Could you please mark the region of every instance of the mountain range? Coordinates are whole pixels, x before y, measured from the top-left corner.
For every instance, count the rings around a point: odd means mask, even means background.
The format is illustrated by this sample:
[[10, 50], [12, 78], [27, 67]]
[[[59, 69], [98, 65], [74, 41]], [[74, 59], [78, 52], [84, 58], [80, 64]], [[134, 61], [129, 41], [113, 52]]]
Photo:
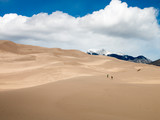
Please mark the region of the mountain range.
[[113, 53], [109, 52], [104, 49], [89, 49], [87, 52], [88, 54], [93, 55], [100, 55], [112, 57], [122, 60], [129, 61], [137, 63], [143, 63], [148, 64], [152, 62], [151, 60], [141, 55], [136, 57], [130, 56], [131, 55], [126, 55], [119, 53]]
[[[69, 53], [57, 48], [53, 48], [49, 49], [36, 46], [32, 47], [34, 46], [28, 45], [28, 46], [20, 44], [17, 44], [13, 42], [5, 40], [0, 40], [0, 52], [5, 52], [5, 54], [9, 52], [15, 54], [15, 53], [18, 54], [23, 54], [38, 53], [51, 52], [51, 50], [54, 54], [55, 52], [56, 51], [60, 51], [57, 53], [63, 53], [67, 55]], [[139, 63], [151, 64], [152, 65], [160, 66], [160, 60], [152, 61], [149, 59], [141, 55], [142, 56], [134, 57], [129, 55], [125, 55], [121, 53], [113, 53], [109, 52], [104, 49], [89, 49], [87, 52], [88, 54], [93, 55], [100, 55], [112, 57], [122, 60], [134, 62]], [[73, 54], [75, 51], [72, 53]], [[76, 54], [77, 56], [77, 51]]]
[[160, 59], [155, 61], [154, 61], [150, 63], [150, 64], [158, 66], [160, 66]]

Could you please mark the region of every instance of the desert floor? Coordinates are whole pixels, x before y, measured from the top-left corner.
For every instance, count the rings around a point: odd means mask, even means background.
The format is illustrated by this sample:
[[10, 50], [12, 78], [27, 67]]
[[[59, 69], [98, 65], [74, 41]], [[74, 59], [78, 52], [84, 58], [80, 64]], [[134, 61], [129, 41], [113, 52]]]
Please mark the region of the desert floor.
[[[16, 44], [9, 41], [0, 41], [0, 120], [160, 120], [160, 67], [123, 61], [118, 60], [110, 57], [100, 56], [91, 56], [79, 51], [73, 50], [52, 49], [25, 45]], [[112, 75], [114, 79], [110, 79]], [[109, 78], [106, 77], [108, 73]]]

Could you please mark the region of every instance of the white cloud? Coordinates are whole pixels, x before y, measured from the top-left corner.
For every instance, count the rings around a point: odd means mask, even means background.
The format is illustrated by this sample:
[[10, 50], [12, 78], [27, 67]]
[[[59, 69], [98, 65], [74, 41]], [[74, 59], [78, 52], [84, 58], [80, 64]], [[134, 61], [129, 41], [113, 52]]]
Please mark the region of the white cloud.
[[[90, 48], [104, 48], [112, 51], [126, 53], [134, 55], [143, 54], [149, 56], [156, 57], [156, 52], [159, 53], [160, 47], [156, 44], [159, 44], [160, 33], [160, 29], [156, 19], [158, 11], [153, 8], [146, 8], [142, 9], [135, 7], [130, 7], [125, 3], [118, 0], [112, 0], [110, 4], [103, 9], [94, 12], [83, 17], [76, 18], [65, 13], [58, 11], [53, 13], [49, 15], [46, 13], [42, 13], [29, 17], [19, 15], [15, 14], [7, 14], [0, 18], [0, 39], [5, 39], [14, 41], [18, 43], [37, 45], [48, 47], [57, 47], [69, 49], [79, 49], [84, 51]], [[151, 51], [154, 51], [154, 56], [153, 54]]]

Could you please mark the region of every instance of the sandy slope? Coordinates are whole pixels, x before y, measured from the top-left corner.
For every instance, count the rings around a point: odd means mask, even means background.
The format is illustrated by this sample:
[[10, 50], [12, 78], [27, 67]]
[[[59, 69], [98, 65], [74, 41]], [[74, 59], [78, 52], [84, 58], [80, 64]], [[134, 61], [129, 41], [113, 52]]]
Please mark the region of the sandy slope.
[[[134, 63], [122, 61], [113, 58], [101, 56], [91, 56], [79, 51], [73, 50], [51, 49], [39, 47], [16, 44], [9, 41], [0, 41], [0, 114], [0, 120], [160, 120], [160, 93], [159, 95], [160, 88], [160, 68], [155, 66]], [[112, 80], [106, 77], [107, 74], [111, 75], [115, 78]]]

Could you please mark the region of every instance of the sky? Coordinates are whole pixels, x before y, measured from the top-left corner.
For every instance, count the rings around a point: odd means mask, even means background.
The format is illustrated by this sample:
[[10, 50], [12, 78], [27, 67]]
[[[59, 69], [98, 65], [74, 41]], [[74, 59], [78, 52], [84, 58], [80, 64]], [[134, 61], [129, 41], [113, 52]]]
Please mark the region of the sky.
[[54, 47], [62, 48], [67, 49], [77, 49], [85, 52], [89, 49], [105, 49], [109, 51], [132, 55], [134, 56], [143, 55], [153, 60], [160, 59], [160, 27], [159, 23], [160, 19], [159, 14], [160, 0], [93, 0], [0, 0], [0, 40], [9, 40], [13, 41], [17, 43], [34, 45], [53, 48]]

